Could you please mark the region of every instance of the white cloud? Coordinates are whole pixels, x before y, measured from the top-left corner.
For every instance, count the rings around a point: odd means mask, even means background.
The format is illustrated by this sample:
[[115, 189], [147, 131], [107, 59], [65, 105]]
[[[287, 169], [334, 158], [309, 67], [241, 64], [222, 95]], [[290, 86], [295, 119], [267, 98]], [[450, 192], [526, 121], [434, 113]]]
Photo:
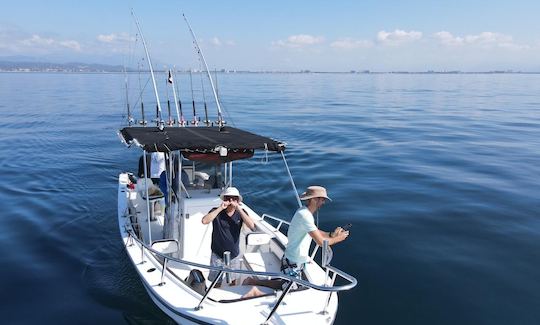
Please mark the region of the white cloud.
[[233, 46], [237, 44], [233, 41], [231, 40], [223, 40], [217, 37], [212, 37], [214, 38], [210, 39], [210, 44], [216, 47], [227, 46]]
[[81, 50], [81, 46], [79, 42], [72, 40], [69, 40], [65, 41], [59, 41], [59, 45], [66, 48], [76, 51], [80, 52]]
[[199, 43], [201, 47], [209, 46], [216, 47], [230, 46], [234, 46], [236, 45], [235, 41], [229, 40], [224, 40], [218, 37], [212, 37], [214, 38], [206, 39], [199, 39], [198, 42]]
[[105, 35], [101, 34], [97, 36], [97, 40], [100, 42], [112, 44], [113, 43], [131, 42], [135, 41], [135, 38], [126, 33], [112, 33]]
[[477, 35], [469, 35], [465, 36], [465, 42], [471, 44], [506, 44], [512, 42], [512, 38], [513, 37], [497, 33], [489, 32], [483, 32]]
[[461, 37], [455, 37], [449, 32], [445, 31], [441, 31], [434, 34], [435, 39], [439, 40], [440, 43], [444, 45], [450, 46], [454, 46], [463, 45], [465, 40]]
[[74, 40], [58, 40], [48, 37], [43, 37], [34, 33], [31, 37], [18, 40], [15, 40], [14, 45], [11, 50], [19, 51], [23, 51], [34, 50], [42, 52], [45, 51], [53, 51], [61, 49], [67, 49], [79, 52], [81, 51], [81, 46], [79, 42]]
[[93, 52], [98, 53], [104, 53], [125, 54], [129, 53], [131, 48], [135, 43], [137, 39], [134, 35], [131, 35], [125, 32], [118, 32], [120, 33], [101, 34], [97, 35], [95, 40], [98, 42], [89, 43], [87, 48], [91, 48]]
[[286, 40], [280, 40], [272, 43], [274, 45], [280, 47], [296, 48], [300, 48], [312, 46], [318, 44], [324, 43], [324, 37], [320, 36], [315, 36], [304, 34], [299, 34], [297, 35], [293, 35], [289, 36]]
[[377, 34], [377, 41], [382, 44], [389, 45], [398, 45], [406, 42], [410, 42], [420, 40], [422, 37], [422, 32], [416, 31], [409, 31], [409, 32], [402, 30], [397, 29], [393, 32], [379, 31]]
[[334, 48], [347, 50], [359, 48], [369, 48], [373, 47], [373, 42], [366, 40], [357, 40], [350, 38], [343, 38], [338, 40], [331, 43], [330, 46]]
[[438, 40], [440, 44], [447, 46], [477, 46], [487, 48], [491, 48], [496, 47], [510, 49], [516, 49], [516, 50], [529, 48], [529, 46], [516, 44], [511, 36], [499, 33], [491, 32], [485, 32], [475, 35], [468, 35], [461, 37], [452, 35], [450, 32], [444, 31], [433, 34], [434, 38]]

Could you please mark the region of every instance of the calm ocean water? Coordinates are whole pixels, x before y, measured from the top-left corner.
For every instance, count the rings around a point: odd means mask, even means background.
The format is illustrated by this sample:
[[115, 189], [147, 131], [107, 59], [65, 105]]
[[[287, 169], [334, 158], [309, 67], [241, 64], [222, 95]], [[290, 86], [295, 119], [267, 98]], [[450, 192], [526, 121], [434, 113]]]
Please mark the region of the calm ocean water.
[[[234, 125], [288, 142], [286, 155], [299, 190], [313, 183], [327, 186], [334, 201], [324, 207], [319, 216], [321, 228], [328, 229], [350, 222], [354, 224], [349, 239], [335, 247], [333, 264], [358, 278], [359, 286], [341, 296], [337, 324], [540, 324], [540, 184], [540, 75], [364, 75], [330, 74], [239, 74], [219, 76], [219, 92]], [[0, 73], [0, 199], [2, 203], [0, 229], [1, 264], [0, 275], [2, 323], [102, 324], [161, 324], [170, 320], [151, 302], [122, 248], [116, 220], [116, 180], [118, 173], [136, 168], [139, 151], [122, 147], [115, 133], [123, 123], [124, 99], [123, 76], [115, 74], [20, 74]], [[270, 157], [269, 164], [262, 164], [260, 157], [236, 164], [235, 182], [255, 211], [291, 218], [296, 203], [279, 156]], [[181, 87], [182, 99], [191, 101], [186, 89]]]

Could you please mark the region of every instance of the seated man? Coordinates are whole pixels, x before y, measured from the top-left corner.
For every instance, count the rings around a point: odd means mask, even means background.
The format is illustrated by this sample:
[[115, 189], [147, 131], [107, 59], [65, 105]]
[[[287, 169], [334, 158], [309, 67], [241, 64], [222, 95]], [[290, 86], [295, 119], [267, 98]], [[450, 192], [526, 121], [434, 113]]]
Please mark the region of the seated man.
[[[229, 251], [231, 260], [231, 269], [240, 269], [239, 249], [239, 238], [242, 225], [245, 223], [247, 227], [254, 231], [255, 224], [249, 215], [241, 208], [242, 204], [242, 197], [237, 189], [233, 187], [229, 187], [224, 190], [219, 197], [223, 200], [220, 206], [213, 209], [201, 219], [203, 224], [209, 224], [211, 221], [213, 226], [211, 247], [212, 253], [210, 262], [212, 266], [220, 266], [224, 265], [223, 256], [224, 252]], [[209, 280], [213, 281], [217, 275], [218, 271], [210, 271]]]

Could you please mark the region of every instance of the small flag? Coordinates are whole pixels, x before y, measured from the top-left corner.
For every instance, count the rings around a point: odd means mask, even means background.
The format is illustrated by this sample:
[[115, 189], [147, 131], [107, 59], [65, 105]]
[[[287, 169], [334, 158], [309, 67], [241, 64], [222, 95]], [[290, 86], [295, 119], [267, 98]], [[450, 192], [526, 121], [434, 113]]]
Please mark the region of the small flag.
[[171, 75], [171, 70], [169, 70], [168, 73], [168, 82], [172, 84], [173, 82], [172, 73]]

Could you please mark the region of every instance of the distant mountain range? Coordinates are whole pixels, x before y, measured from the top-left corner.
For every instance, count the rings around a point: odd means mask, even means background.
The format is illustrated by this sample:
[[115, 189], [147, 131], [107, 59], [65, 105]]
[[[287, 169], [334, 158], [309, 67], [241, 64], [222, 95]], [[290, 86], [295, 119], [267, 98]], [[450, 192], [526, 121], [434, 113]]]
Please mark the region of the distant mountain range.
[[[121, 65], [115, 65], [99, 63], [63, 62], [53, 59], [50, 61], [32, 57], [16, 56], [10, 57], [0, 57], [0, 72], [61, 72], [84, 73], [107, 73], [124, 72], [124, 67]], [[469, 72], [455, 71], [433, 71], [431, 70], [419, 72], [399, 71], [386, 71], [377, 72], [366, 70], [341, 72], [342, 73], [367, 73], [375, 74], [382, 73], [405, 74], [451, 74], [474, 73], [540, 73], [538, 72], [526, 72], [507, 70]], [[328, 71], [313, 71], [309, 70], [289, 71], [242, 71], [221, 69], [219, 72], [242, 72], [246, 73], [250, 72], [261, 73], [333, 73]], [[137, 72], [137, 69], [126, 67], [126, 72]]]
[[124, 68], [120, 65], [93, 64], [76, 62], [60, 63], [33, 61], [8, 61], [0, 59], [0, 71], [9, 72], [121, 72]]

